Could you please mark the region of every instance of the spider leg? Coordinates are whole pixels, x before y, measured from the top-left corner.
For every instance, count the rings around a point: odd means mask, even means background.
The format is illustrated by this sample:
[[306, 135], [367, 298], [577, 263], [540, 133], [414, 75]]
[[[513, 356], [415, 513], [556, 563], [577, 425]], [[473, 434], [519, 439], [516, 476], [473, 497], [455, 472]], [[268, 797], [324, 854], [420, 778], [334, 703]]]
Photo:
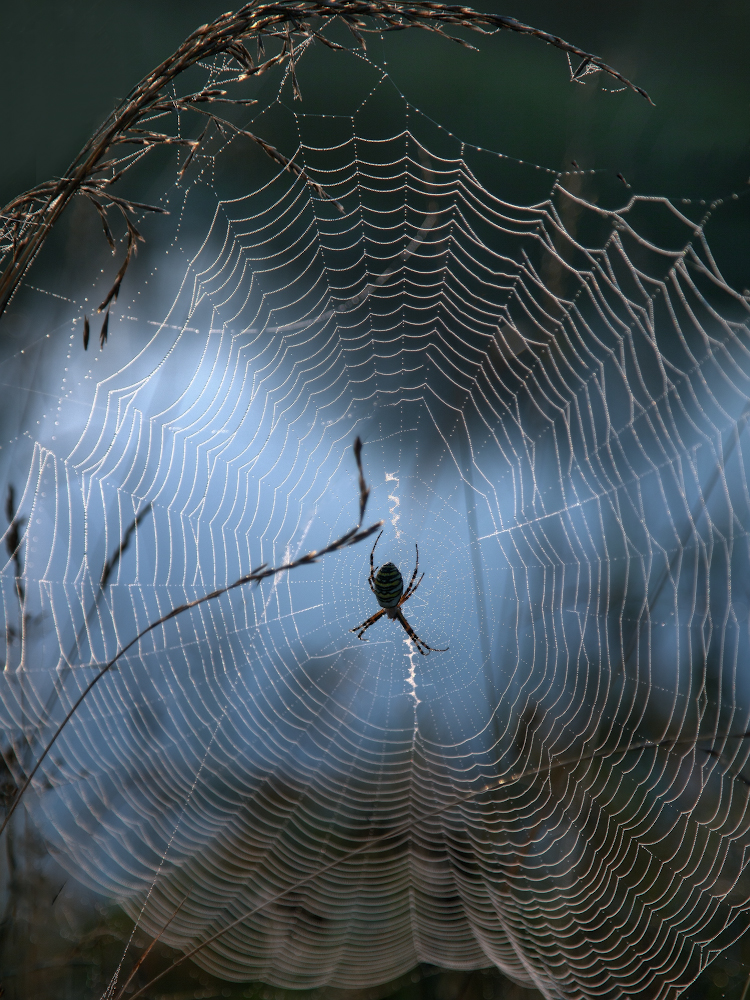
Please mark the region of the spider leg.
[[370, 554], [370, 565], [371, 569], [369, 579], [368, 577], [368, 582], [373, 593], [375, 593], [375, 589], [373, 585], [373, 581], [375, 576], [375, 569], [373, 560], [375, 548], [383, 532], [382, 529], [376, 539]]
[[410, 583], [409, 588], [406, 590], [399, 603], [399, 606], [405, 602], [416, 591], [424, 576], [424, 572], [414, 586]]
[[447, 651], [449, 647], [443, 649], [431, 647], [417, 636], [399, 609], [395, 615], [409, 637], [415, 644], [421, 655], [426, 655], [423, 650], [422, 647], [429, 651]]
[[409, 583], [400, 602], [402, 603], [409, 598], [419, 584], [413, 586], [416, 577], [418, 573], [419, 559], [418, 550], [418, 546], [415, 542], [416, 554], [416, 563], [415, 568]]
[[350, 630], [352, 632], [357, 632], [359, 640], [362, 640], [362, 636], [365, 631], [387, 612], [385, 609], [381, 609], [360, 625]]

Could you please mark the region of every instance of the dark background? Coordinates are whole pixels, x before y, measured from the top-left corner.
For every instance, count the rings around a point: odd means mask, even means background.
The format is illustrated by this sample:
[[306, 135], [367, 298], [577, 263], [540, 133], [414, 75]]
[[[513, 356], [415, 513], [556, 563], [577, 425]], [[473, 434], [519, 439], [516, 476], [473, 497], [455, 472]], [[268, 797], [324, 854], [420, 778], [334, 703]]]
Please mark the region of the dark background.
[[[569, 84], [566, 56], [536, 40], [507, 33], [488, 39], [472, 39], [482, 50], [471, 53], [417, 31], [390, 36], [387, 49], [389, 69], [410, 100], [466, 139], [556, 169], [573, 157], [584, 167], [601, 167], [622, 172], [636, 191], [713, 199], [746, 185], [750, 171], [750, 5], [737, 1], [709, 5], [692, 0], [621, 0], [617, 2], [517, 0], [501, 5], [480, 5], [555, 33], [603, 58], [650, 92], [655, 108], [628, 91], [612, 97], [598, 93], [599, 86]], [[0, 199], [4, 202], [14, 194], [63, 170], [95, 127], [138, 80], [174, 50], [189, 32], [227, 9], [227, 0], [160, 0], [119, 2], [27, 0], [22, 4], [5, 3], [0, 10], [0, 86], [3, 96], [0, 111], [4, 155], [0, 169]]]

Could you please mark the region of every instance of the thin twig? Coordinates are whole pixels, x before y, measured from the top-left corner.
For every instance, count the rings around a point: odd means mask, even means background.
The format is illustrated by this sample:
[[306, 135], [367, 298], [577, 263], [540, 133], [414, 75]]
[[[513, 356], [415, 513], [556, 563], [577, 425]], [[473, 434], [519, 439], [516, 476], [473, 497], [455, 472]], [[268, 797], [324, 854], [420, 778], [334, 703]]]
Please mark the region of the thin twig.
[[[193, 146], [194, 140], [138, 128], [156, 112], [179, 111], [218, 99], [244, 105], [247, 101], [226, 99], [223, 92], [210, 89], [180, 99], [164, 96], [179, 75], [200, 61], [224, 54], [240, 66], [238, 81], [261, 75], [280, 63], [287, 63], [295, 96], [299, 97], [294, 37], [307, 42], [317, 38], [334, 48], [310, 22], [326, 24], [341, 18], [360, 45], [366, 44], [363, 32], [380, 33], [418, 27], [462, 43], [451, 31], [462, 28], [481, 34], [494, 31], [508, 31], [531, 36], [581, 60], [575, 78], [597, 70], [607, 74], [651, 102], [647, 93], [598, 57], [556, 36], [507, 16], [476, 11], [468, 7], [423, 0], [404, 4], [374, 0], [280, 0], [274, 3], [248, 3], [235, 12], [231, 11], [193, 32], [174, 53], [143, 79], [88, 141], [63, 176], [38, 185], [13, 199], [0, 212], [0, 238], [4, 238], [8, 259], [0, 279], [0, 316], [4, 312], [20, 281], [70, 200], [78, 194], [95, 195], [105, 212], [110, 204], [125, 208], [127, 212], [164, 210], [115, 197], [108, 191], [123, 171], [106, 178], [99, 176], [105, 167], [115, 169], [116, 161], [105, 159], [114, 147], [123, 143], [141, 148], [141, 154], [167, 144]], [[256, 63], [244, 42], [253, 39], [257, 44], [259, 60], [264, 56], [263, 36], [282, 40], [282, 51]], [[305, 180], [318, 195], [324, 190], [287, 159], [283, 166]], [[281, 154], [258, 137], [250, 135], [277, 163]]]
[[364, 477], [361, 459], [362, 443], [358, 435], [354, 443], [354, 452], [358, 468], [359, 478], [360, 506], [358, 528], [363, 521], [365, 509], [370, 493], [370, 489], [366, 484]]
[[125, 992], [140, 968], [156, 944], [157, 944], [189, 897], [187, 894], [174, 910], [169, 918], [157, 935], [156, 935], [135, 964], [130, 974], [120, 989], [118, 996]]
[[122, 556], [129, 546], [132, 535], [143, 520], [151, 510], [152, 505], [149, 501], [139, 512], [123, 534], [117, 551], [113, 554], [112, 558], [106, 561], [104, 565], [100, 582], [100, 592], [104, 591], [106, 587], [110, 576]]
[[37, 732], [45, 725], [57, 700], [60, 695], [68, 673], [72, 668], [73, 662], [80, 650], [83, 637], [90, 620], [98, 608], [106, 590], [111, 574], [130, 544], [133, 535], [137, 528], [153, 507], [150, 501], [138, 513], [123, 533], [118, 548], [113, 554], [111, 559], [105, 559], [98, 589], [78, 631], [72, 648], [64, 659], [64, 668], [59, 671], [52, 691], [49, 696], [42, 715], [36, 725]]
[[[0, 836], [7, 826], [24, 793], [31, 783], [44, 760], [67, 724], [90, 692], [128, 650], [154, 629], [186, 611], [206, 603], [250, 582], [257, 582], [280, 573], [315, 563], [322, 557], [330, 553], [355, 544], [367, 538], [383, 526], [384, 521], [380, 520], [366, 529], [359, 531], [359, 524], [322, 549], [312, 551], [297, 559], [270, 569], [265, 563], [226, 586], [217, 589], [194, 600], [175, 607], [169, 612], [151, 623], [122, 648], [101, 668], [74, 703], [45, 747], [17, 794], [0, 828]], [[360, 525], [369, 493], [363, 475], [361, 459], [361, 442], [358, 436], [353, 444], [360, 478]]]
[[22, 613], [25, 600], [25, 593], [22, 580], [23, 572], [21, 557], [21, 547], [23, 543], [22, 528], [25, 518], [18, 518], [15, 503], [15, 497], [13, 485], [9, 484], [6, 499], [6, 514], [9, 524], [5, 540], [7, 553], [13, 561], [15, 570], [15, 585]]

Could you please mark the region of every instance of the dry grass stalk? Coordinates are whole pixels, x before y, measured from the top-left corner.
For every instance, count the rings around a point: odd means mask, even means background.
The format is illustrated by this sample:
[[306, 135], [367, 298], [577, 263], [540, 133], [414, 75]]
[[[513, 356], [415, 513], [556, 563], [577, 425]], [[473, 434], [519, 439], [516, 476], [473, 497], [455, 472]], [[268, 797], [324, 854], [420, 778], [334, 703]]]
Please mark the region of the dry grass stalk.
[[[357, 437], [354, 443], [355, 460], [358, 468], [359, 490], [359, 521], [354, 527], [320, 550], [314, 550], [294, 560], [275, 567], [268, 567], [265, 563], [226, 586], [219, 588], [196, 599], [175, 607], [166, 614], [151, 623], [118, 651], [112, 659], [103, 665], [75, 702], [55, 731], [21, 785], [0, 826], [0, 836], [7, 826], [25, 792], [32, 782], [37, 772], [63, 730], [92, 689], [115, 665], [123, 655], [154, 629], [186, 611], [204, 604], [248, 583], [258, 583], [269, 577], [317, 562], [323, 556], [363, 541], [381, 528], [384, 522], [380, 520], [366, 529], [362, 529], [361, 525], [370, 491], [364, 478], [361, 456], [362, 448], [361, 439]], [[151, 508], [149, 503], [133, 522], [132, 531]], [[130, 540], [130, 528], [120, 544], [118, 558]], [[105, 566], [102, 576], [105, 586], [112, 567]]]
[[[295, 96], [300, 96], [295, 67], [295, 43], [317, 39], [335, 50], [342, 47], [326, 39], [320, 30], [333, 21], [342, 20], [360, 45], [366, 45], [364, 32], [383, 32], [418, 27], [466, 43], [448, 32], [460, 28], [482, 33], [506, 30], [532, 36], [582, 60], [573, 77], [599, 69], [649, 100], [648, 94], [598, 57], [556, 36], [508, 17], [428, 0], [406, 3], [384, 2], [380, 0], [279, 0], [275, 3], [250, 3], [194, 31], [173, 54], [142, 80], [88, 141], [63, 176], [36, 186], [11, 200], [0, 212], [0, 316], [4, 312], [21, 280], [68, 203], [75, 195], [87, 196], [101, 216], [106, 239], [114, 251], [114, 243], [107, 212], [118, 207], [128, 223], [128, 243], [125, 261], [99, 311], [116, 299], [124, 274], [135, 251], [133, 217], [139, 212], [161, 212], [160, 207], [134, 202], [113, 194], [112, 187], [135, 160], [131, 151], [124, 162], [116, 157], [106, 159], [116, 146], [127, 145], [136, 158], [161, 145], [182, 145], [190, 150], [182, 171], [188, 167], [207, 131], [197, 141], [138, 127], [166, 113], [193, 110], [205, 114], [221, 133], [225, 127], [247, 136], [294, 176], [302, 178], [321, 199], [329, 196], [298, 165], [260, 137], [240, 129], [200, 106], [220, 102], [240, 105], [254, 102], [229, 98], [223, 90], [208, 89], [179, 98], [165, 96], [167, 88], [184, 72], [199, 61], [223, 54], [239, 64], [239, 80], [262, 75], [275, 65], [287, 63]], [[263, 36], [280, 39], [282, 48], [277, 54], [264, 58]], [[254, 60], [244, 41], [256, 41], [259, 62]], [[106, 340], [106, 324], [99, 339]]]

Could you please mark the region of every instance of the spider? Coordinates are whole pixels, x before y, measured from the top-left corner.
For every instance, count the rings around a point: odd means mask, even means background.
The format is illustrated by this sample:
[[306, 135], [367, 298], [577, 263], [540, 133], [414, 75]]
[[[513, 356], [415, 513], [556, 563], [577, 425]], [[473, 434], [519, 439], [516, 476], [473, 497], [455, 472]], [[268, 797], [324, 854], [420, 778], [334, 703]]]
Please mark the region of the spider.
[[360, 625], [349, 631], [358, 633], [360, 641], [366, 630], [384, 615], [399, 621], [409, 637], [413, 641], [421, 655], [425, 655], [425, 651], [447, 651], [448, 647], [441, 649], [431, 647], [417, 636], [401, 612], [400, 608], [416, 590], [425, 573], [415, 582], [418, 572], [418, 546], [416, 546], [416, 565], [409, 584], [405, 592], [402, 575], [396, 566], [390, 562], [385, 563], [376, 571], [373, 558], [376, 545], [383, 532], [381, 531], [374, 544], [370, 556], [370, 565], [371, 569], [368, 582], [379, 604], [381, 609]]

